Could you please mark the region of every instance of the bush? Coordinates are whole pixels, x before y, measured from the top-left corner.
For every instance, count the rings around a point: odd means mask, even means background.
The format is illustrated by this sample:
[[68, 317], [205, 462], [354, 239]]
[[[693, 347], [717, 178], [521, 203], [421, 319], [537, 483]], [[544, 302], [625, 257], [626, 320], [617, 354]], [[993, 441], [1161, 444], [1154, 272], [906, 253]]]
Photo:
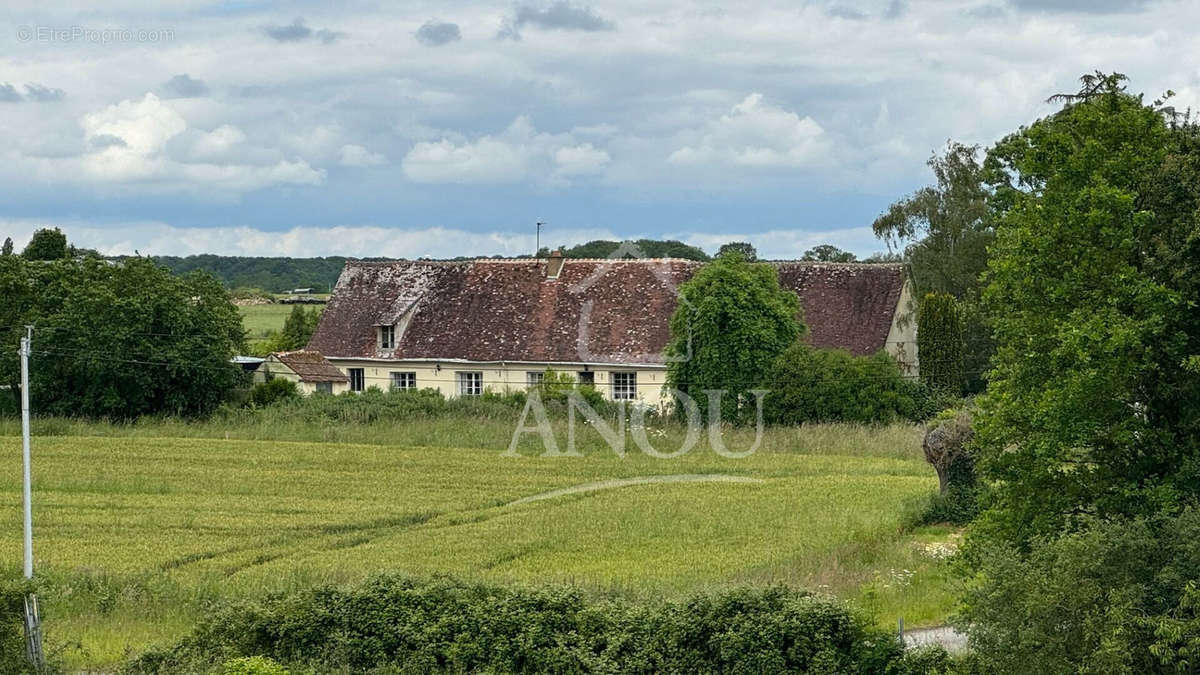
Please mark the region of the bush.
[[977, 544], [964, 550], [977, 574], [967, 593], [959, 622], [969, 631], [973, 651], [995, 673], [1062, 673], [1093, 672], [1117, 673], [1194, 672], [1200, 652], [1200, 596], [1195, 590], [1200, 580], [1200, 512], [1190, 508], [1178, 515], [1110, 522], [1095, 520], [1081, 531], [1056, 538], [1035, 540], [1029, 553], [1004, 544]]
[[909, 672], [898, 638], [878, 630], [836, 602], [785, 589], [741, 590], [698, 596], [682, 602], [639, 602], [616, 598], [589, 598], [574, 590], [553, 588], [525, 589], [469, 584], [443, 579], [426, 582], [386, 575], [349, 590], [327, 587], [227, 607], [212, 614], [174, 648], [145, 655], [129, 666], [132, 673], [203, 671], [219, 660], [247, 654], [265, 655], [296, 668], [359, 672], [377, 669], [397, 672], [628, 673]]
[[281, 377], [275, 377], [264, 382], [256, 384], [250, 392], [248, 402], [252, 407], [263, 408], [283, 400], [299, 398], [298, 388], [295, 382]]
[[887, 423], [899, 420], [917, 420], [925, 415], [929, 394], [921, 384], [903, 377], [897, 364], [892, 357], [883, 352], [867, 357], [855, 357], [843, 350], [816, 349], [804, 344], [796, 344], [779, 357], [773, 364], [762, 388], [771, 390], [764, 398], [764, 421], [771, 424], [796, 425], [815, 422]]
[[244, 657], [227, 660], [222, 667], [222, 675], [290, 675], [286, 669], [273, 660], [262, 656]]

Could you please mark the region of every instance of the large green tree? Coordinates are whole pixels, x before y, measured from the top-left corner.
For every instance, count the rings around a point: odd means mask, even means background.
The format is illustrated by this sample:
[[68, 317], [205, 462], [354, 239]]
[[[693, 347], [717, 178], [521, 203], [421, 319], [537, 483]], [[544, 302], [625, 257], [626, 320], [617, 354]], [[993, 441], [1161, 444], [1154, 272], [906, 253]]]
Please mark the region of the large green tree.
[[762, 381], [775, 359], [806, 332], [800, 317], [799, 300], [795, 294], [780, 287], [776, 269], [769, 264], [748, 262], [739, 251], [734, 251], [701, 268], [691, 279], [680, 287], [680, 300], [670, 323], [671, 339], [667, 349], [669, 385], [686, 393], [696, 400], [702, 413], [708, 415], [708, 398], [704, 390], [724, 390], [721, 400], [722, 419], [731, 422], [746, 421], [756, 402], [751, 390]]
[[875, 234], [886, 241], [891, 248], [902, 248], [916, 298], [923, 298], [929, 293], [946, 293], [959, 301], [965, 327], [964, 371], [968, 389], [977, 392], [983, 388], [983, 378], [993, 347], [985, 318], [979, 306], [978, 298], [982, 283], [981, 276], [987, 265], [988, 247], [994, 238], [994, 220], [989, 201], [991, 195], [977, 147], [950, 142], [941, 154], [932, 156], [928, 163], [937, 181], [892, 204], [873, 224]]
[[1196, 187], [1177, 175], [1164, 177], [1164, 167], [1185, 163], [1195, 178], [1194, 133], [1171, 130], [1160, 111], [1124, 91], [1121, 76], [1111, 76], [1101, 91], [998, 142], [988, 159], [1002, 209], [984, 297], [999, 348], [979, 424], [985, 470], [996, 483], [997, 507], [989, 514], [990, 526], [1021, 546], [1035, 536], [1058, 532], [1085, 516], [1117, 517], [1153, 513], [1200, 496], [1200, 374], [1187, 366], [1200, 350], [1197, 281]]
[[1067, 105], [1000, 141], [989, 153], [986, 164], [998, 218], [984, 298], [998, 345], [992, 377], [976, 418], [976, 458], [989, 487], [988, 506], [967, 537], [966, 560], [973, 572], [959, 617], [971, 634], [974, 651], [996, 672], [1193, 672], [1200, 649], [1200, 570], [1196, 566], [1197, 503], [1200, 499], [1200, 248], [1200, 144], [1196, 128], [1156, 101], [1150, 105], [1125, 90], [1123, 75], [1086, 75], [1079, 94], [1056, 98]]
[[935, 154], [927, 162], [936, 179], [935, 185], [925, 187], [894, 203], [872, 223], [874, 233], [893, 247], [903, 248], [911, 268], [912, 282], [919, 297], [931, 292], [947, 293], [961, 299], [980, 287], [979, 276], [986, 266], [987, 246], [994, 236], [988, 201], [989, 194], [978, 157], [978, 147], [951, 142], [940, 155]]
[[24, 324], [35, 325], [31, 366], [31, 394], [34, 409], [38, 414], [79, 415], [126, 419], [145, 414], [199, 415], [213, 410], [241, 380], [241, 370], [229, 361], [243, 343], [240, 317], [220, 283], [206, 273], [179, 277], [145, 259], [129, 259], [116, 265], [94, 258], [33, 262], [14, 255], [0, 257], [0, 292], [6, 299], [0, 306], [0, 324], [6, 326], [0, 351], [0, 377], [18, 394], [17, 340]]
[[34, 232], [30, 241], [22, 252], [22, 256], [30, 260], [46, 261], [63, 259], [68, 256], [68, 248], [66, 235], [58, 228], [44, 228]]

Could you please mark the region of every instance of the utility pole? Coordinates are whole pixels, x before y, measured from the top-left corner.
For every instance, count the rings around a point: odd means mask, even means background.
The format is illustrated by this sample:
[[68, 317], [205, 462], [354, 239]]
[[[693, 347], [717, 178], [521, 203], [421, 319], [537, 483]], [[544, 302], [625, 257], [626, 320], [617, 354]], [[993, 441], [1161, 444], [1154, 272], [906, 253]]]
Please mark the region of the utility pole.
[[[26, 326], [26, 334], [20, 341], [21, 383], [21, 401], [23, 456], [24, 576], [27, 582], [33, 579], [31, 464], [29, 369], [33, 326]], [[25, 599], [25, 626], [27, 655], [36, 672], [40, 672], [44, 665], [39, 610], [36, 596], [30, 587]]]
[[540, 253], [540, 234], [541, 230], [546, 223], [541, 221], [536, 221], [536, 234], [535, 255], [535, 259]]

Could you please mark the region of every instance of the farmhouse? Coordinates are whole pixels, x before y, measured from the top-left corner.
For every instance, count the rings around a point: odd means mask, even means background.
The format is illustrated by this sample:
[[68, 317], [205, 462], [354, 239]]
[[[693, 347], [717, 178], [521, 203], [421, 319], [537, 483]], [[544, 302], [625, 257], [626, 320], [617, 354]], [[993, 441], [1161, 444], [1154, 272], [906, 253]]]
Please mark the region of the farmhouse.
[[[677, 291], [704, 263], [677, 259], [564, 259], [553, 254], [549, 259], [379, 262], [348, 261], [307, 349], [321, 354], [346, 378], [349, 390], [433, 388], [448, 396], [477, 395], [487, 390], [519, 390], [538, 383], [547, 369], [568, 373], [614, 399], [661, 403], [668, 364], [663, 353], [670, 337], [669, 320], [681, 298]], [[788, 261], [774, 263], [782, 285], [798, 294], [813, 346], [843, 348], [858, 356], [885, 350], [894, 356], [908, 375], [918, 374], [914, 321], [903, 320], [910, 293], [902, 266], [890, 264], [843, 264]]]

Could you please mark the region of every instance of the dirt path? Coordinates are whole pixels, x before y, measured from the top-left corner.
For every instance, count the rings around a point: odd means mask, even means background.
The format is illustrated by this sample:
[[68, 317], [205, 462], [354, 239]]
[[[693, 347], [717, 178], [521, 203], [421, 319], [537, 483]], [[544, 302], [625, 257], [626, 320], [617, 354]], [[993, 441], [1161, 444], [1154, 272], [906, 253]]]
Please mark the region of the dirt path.
[[606, 480], [582, 484], [553, 490], [521, 498], [504, 505], [511, 506], [568, 495], [647, 484], [666, 483], [689, 483], [712, 482], [745, 483], [764, 483], [762, 479], [731, 475], [717, 474], [677, 474], [671, 475], [648, 476]]

